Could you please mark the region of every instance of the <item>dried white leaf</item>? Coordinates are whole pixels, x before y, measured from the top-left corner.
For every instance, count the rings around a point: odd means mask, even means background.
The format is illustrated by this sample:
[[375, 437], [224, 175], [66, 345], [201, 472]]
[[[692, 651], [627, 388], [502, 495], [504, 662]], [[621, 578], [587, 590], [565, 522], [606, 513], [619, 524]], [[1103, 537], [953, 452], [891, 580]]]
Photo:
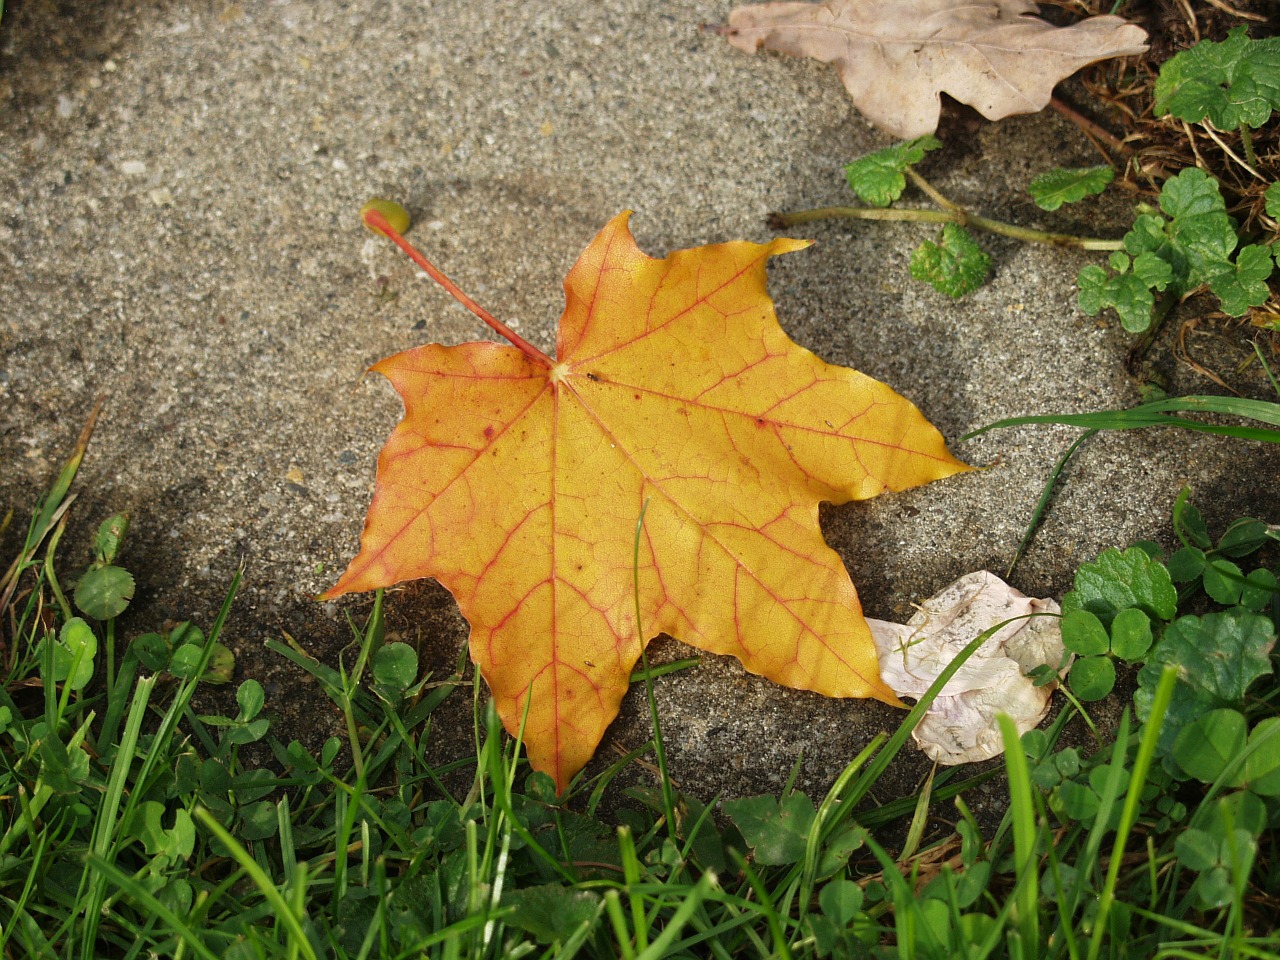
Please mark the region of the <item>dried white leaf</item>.
[[948, 765], [985, 760], [1002, 753], [1003, 746], [995, 718], [1000, 712], [1010, 715], [1021, 734], [1037, 726], [1047, 713], [1049, 698], [1057, 683], [1036, 687], [1026, 673], [1045, 663], [1066, 670], [1059, 617], [1028, 615], [1060, 613], [1057, 602], [1027, 597], [987, 571], [968, 574], [924, 602], [906, 625], [868, 619], [877, 650], [882, 680], [900, 696], [918, 699], [971, 640], [998, 623], [1020, 617], [994, 633], [945, 685], [912, 735], [929, 758]]
[[857, 108], [874, 124], [903, 140], [936, 131], [942, 91], [975, 108], [990, 120], [1039, 110], [1048, 104], [1055, 84], [1089, 63], [1113, 57], [1139, 54], [1147, 50], [1145, 31], [1115, 16], [1094, 17], [1060, 28], [1034, 17], [1036, 3], [1026, 0], [829, 0], [825, 3], [775, 2], [736, 8], [730, 14], [725, 35], [729, 43], [749, 53], [762, 47], [833, 63]]

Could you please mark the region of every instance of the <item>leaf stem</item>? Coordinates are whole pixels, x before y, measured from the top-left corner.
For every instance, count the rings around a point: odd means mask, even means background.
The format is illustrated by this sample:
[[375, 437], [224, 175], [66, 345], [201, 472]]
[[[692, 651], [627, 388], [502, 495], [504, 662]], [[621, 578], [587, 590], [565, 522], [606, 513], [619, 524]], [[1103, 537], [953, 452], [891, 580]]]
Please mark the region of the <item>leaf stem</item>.
[[375, 210], [368, 210], [363, 215], [364, 222], [370, 227], [388, 237], [418, 266], [447, 292], [496, 332], [532, 359], [550, 368], [555, 366], [548, 356], [530, 344], [474, 301], [429, 261], [398, 232], [393, 228], [382, 214]]
[[1110, 251], [1123, 249], [1123, 241], [1053, 233], [1026, 228], [972, 214], [960, 208], [941, 210], [929, 210], [838, 206], [813, 209], [773, 215], [770, 219], [771, 225], [783, 228], [816, 221], [841, 218], [938, 223], [954, 223], [1025, 241], [1080, 248], [1086, 250]]
[[961, 215], [965, 214], [961, 207], [945, 196], [911, 166], [906, 166], [904, 172], [909, 176], [913, 183], [940, 206], [947, 210], [953, 211]]

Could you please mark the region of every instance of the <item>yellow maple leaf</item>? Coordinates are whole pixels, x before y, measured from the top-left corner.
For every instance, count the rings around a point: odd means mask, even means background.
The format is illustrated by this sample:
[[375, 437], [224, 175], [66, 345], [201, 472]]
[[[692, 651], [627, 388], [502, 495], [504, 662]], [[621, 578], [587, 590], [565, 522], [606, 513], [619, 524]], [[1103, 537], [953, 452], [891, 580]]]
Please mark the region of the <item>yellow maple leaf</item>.
[[[805, 241], [735, 242], [674, 252], [660, 261], [642, 254], [628, 230], [626, 212], [610, 221], [568, 274], [554, 362], [477, 307], [414, 251], [414, 258], [514, 344], [426, 345], [375, 364], [402, 396], [406, 413], [380, 454], [375, 492], [358, 554], [326, 598], [432, 576], [452, 593], [471, 626], [470, 646], [509, 732], [527, 716], [523, 735], [532, 767], [552, 774], [561, 790], [590, 757], [619, 708], [643, 643], [662, 632], [704, 650], [738, 657], [747, 669], [781, 684], [834, 696], [899, 701], [879, 677], [875, 648], [848, 573], [818, 527], [819, 501], [843, 502], [907, 488], [966, 469], [914, 406], [882, 383], [852, 370], [827, 364], [791, 341], [779, 327], [764, 285], [767, 258], [804, 247]], [[643, 631], [637, 628], [633, 562], [637, 520], [646, 504], [639, 556], [639, 606]], [[368, 222], [411, 251], [385, 220], [371, 214]]]

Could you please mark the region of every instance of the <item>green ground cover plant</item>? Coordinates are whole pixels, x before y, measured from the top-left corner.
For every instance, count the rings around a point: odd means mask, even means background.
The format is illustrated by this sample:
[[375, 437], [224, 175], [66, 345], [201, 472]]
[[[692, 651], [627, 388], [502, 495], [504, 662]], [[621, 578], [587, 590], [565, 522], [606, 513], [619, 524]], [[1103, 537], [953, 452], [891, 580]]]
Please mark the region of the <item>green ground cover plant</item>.
[[[1249, 517], [1213, 533], [1185, 495], [1173, 507], [1178, 549], [1166, 558], [1151, 542], [1108, 551], [1080, 568], [1063, 604], [1066, 641], [1077, 658], [1067, 686], [1068, 704], [1049, 727], [1018, 737], [1007, 727], [1004, 771], [950, 768], [931, 775], [917, 796], [879, 806], [871, 801], [878, 781], [939, 689], [991, 632], [976, 637], [893, 733], [868, 743], [821, 799], [795, 791], [722, 803], [681, 793], [666, 776], [660, 718], [651, 695], [655, 739], [559, 798], [550, 778], [529, 770], [471, 680], [423, 675], [414, 648], [384, 638], [380, 595], [338, 666], [320, 664], [289, 636], [269, 645], [312, 676], [346, 722], [347, 735], [312, 749], [274, 740], [262, 687], [252, 678], [234, 685], [234, 709], [206, 713], [201, 688], [234, 680], [231, 654], [219, 641], [239, 578], [207, 633], [190, 623], [137, 635], [126, 617], [133, 579], [116, 564], [128, 525], [115, 516], [100, 524], [87, 570], [57, 556], [86, 438], [39, 505], [4, 582], [4, 681], [0, 696], [0, 821], [0, 954], [16, 957], [748, 957], [1279, 957], [1274, 825], [1280, 816], [1280, 723], [1276, 672], [1276, 527]], [[477, 756], [441, 765], [426, 761], [433, 713], [446, 696], [476, 695]], [[650, 787], [631, 788], [616, 816], [602, 817], [602, 798], [620, 771], [646, 753], [660, 772]], [[994, 829], [970, 813], [966, 792], [1004, 772], [1009, 811]], [[1113, 738], [1101, 736], [1085, 705], [1121, 679], [1109, 695], [1128, 703]], [[268, 769], [244, 762], [243, 747], [267, 743], [275, 761]], [[1064, 745], [1063, 732], [1080, 721], [1094, 731], [1088, 744]]]
[[[910, 274], [950, 297], [960, 297], [984, 284], [992, 264], [972, 231], [986, 231], [1023, 240], [1111, 253], [1106, 265], [1086, 265], [1078, 275], [1078, 306], [1087, 316], [1114, 309], [1126, 331], [1140, 335], [1154, 329], [1175, 304], [1196, 290], [1208, 290], [1225, 316], [1243, 317], [1272, 299], [1271, 279], [1280, 253], [1275, 222], [1280, 213], [1280, 189], [1273, 158], [1256, 152], [1253, 132], [1270, 124], [1280, 105], [1280, 38], [1253, 40], [1241, 26], [1221, 42], [1203, 41], [1163, 63], [1153, 86], [1154, 115], [1181, 122], [1191, 143], [1190, 124], [1196, 124], [1248, 179], [1243, 187], [1195, 154], [1194, 164], [1170, 173], [1156, 189], [1155, 203], [1140, 202], [1130, 229], [1119, 239], [1076, 236], [1028, 228], [980, 216], [945, 196], [915, 169], [928, 152], [941, 148], [941, 141], [930, 135], [899, 143], [858, 159], [844, 167], [849, 186], [868, 207], [840, 206], [773, 215], [770, 222], [776, 229], [828, 218], [908, 221], [943, 224], [938, 240], [925, 240], [911, 255]], [[1036, 205], [1048, 212], [1103, 192], [1115, 178], [1117, 166], [1112, 164], [1046, 171], [1033, 179], [1027, 189]], [[911, 181], [938, 209], [894, 208]], [[1242, 156], [1223, 140], [1222, 130], [1237, 136]], [[1242, 208], [1243, 220], [1231, 214]]]

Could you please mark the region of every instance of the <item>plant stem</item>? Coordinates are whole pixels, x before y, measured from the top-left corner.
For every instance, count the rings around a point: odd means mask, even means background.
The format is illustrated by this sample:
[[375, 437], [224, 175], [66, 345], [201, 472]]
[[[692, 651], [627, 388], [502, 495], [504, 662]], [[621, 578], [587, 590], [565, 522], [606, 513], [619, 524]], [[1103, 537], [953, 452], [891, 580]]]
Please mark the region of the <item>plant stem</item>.
[[971, 214], [959, 208], [938, 211], [929, 210], [836, 206], [773, 215], [769, 222], [778, 227], [788, 227], [821, 220], [844, 218], [873, 220], [948, 223], [973, 227], [997, 234], [1025, 241], [1080, 248], [1086, 250], [1110, 251], [1123, 249], [1123, 241], [1083, 237], [1035, 230]]
[[1258, 161], [1249, 130], [1246, 124], [1240, 123], [1239, 130], [1242, 145], [1246, 158], [1250, 167], [1255, 168], [1252, 172], [1256, 173], [1256, 169], [1258, 165]]
[[398, 232], [389, 223], [383, 215], [375, 210], [368, 210], [363, 215], [364, 222], [373, 229], [387, 236], [418, 266], [465, 307], [499, 334], [532, 359], [550, 368], [555, 365], [548, 356], [530, 344], [474, 301], [431, 263]]
[[920, 189], [940, 206], [947, 210], [963, 214], [962, 208], [945, 196], [911, 166], [907, 166], [904, 171], [916, 185]]

